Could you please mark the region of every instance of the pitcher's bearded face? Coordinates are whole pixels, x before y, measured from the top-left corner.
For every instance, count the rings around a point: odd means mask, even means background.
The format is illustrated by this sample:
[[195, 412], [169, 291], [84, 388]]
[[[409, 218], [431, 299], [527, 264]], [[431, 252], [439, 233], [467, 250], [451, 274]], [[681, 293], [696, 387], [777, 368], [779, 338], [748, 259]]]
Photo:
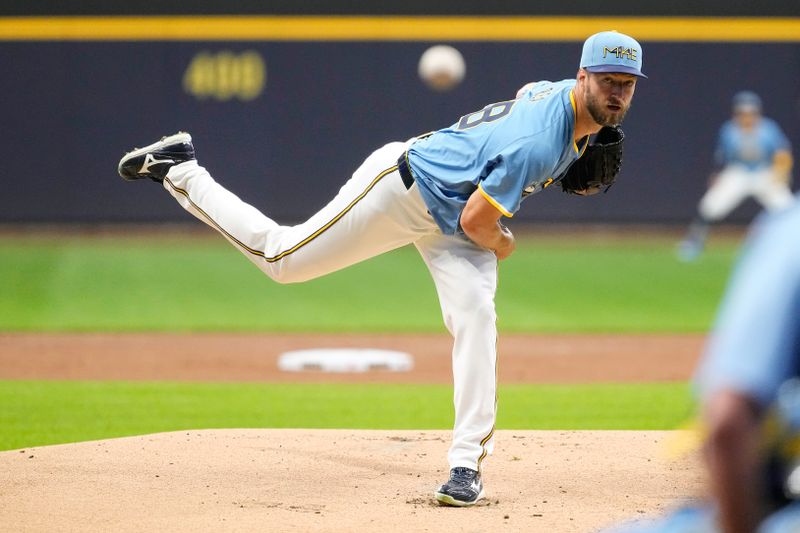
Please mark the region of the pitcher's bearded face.
[[631, 75], [618, 73], [587, 73], [587, 82], [584, 86], [584, 100], [587, 110], [595, 122], [602, 126], [615, 126], [621, 124], [630, 106], [636, 83], [636, 77]]

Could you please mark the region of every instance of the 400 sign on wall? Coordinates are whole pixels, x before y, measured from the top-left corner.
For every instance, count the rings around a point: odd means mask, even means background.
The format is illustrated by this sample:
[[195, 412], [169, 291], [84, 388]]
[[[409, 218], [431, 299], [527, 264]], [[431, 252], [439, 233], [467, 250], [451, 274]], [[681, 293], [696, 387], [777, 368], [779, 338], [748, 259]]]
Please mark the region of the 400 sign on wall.
[[190, 62], [183, 76], [183, 87], [186, 92], [201, 100], [211, 98], [221, 101], [236, 99], [244, 101], [252, 100], [261, 95], [266, 84], [267, 76], [266, 65], [261, 55], [257, 51], [249, 50], [240, 53], [224, 50], [217, 52], [202, 51], [196, 54]]

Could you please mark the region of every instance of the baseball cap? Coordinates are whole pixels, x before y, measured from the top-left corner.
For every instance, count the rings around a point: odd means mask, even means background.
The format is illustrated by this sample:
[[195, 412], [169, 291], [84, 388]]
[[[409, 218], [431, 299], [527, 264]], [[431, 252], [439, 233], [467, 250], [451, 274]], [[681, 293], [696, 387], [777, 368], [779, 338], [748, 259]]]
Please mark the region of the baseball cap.
[[629, 36], [615, 31], [603, 31], [590, 36], [584, 43], [579, 67], [591, 72], [607, 72], [631, 74], [643, 78], [648, 78], [641, 72], [643, 56], [642, 47], [636, 40]]
[[755, 93], [751, 91], [740, 91], [735, 94], [732, 102], [734, 111], [751, 112], [760, 113], [762, 106], [761, 98]]

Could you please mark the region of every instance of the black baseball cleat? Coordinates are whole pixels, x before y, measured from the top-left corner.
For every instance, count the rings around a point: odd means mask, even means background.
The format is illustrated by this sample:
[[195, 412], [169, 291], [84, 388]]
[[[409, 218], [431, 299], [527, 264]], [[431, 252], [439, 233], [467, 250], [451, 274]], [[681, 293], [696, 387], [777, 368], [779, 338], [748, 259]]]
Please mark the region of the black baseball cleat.
[[195, 159], [195, 153], [190, 133], [180, 132], [173, 135], [164, 137], [159, 141], [143, 148], [137, 148], [125, 155], [120, 161], [118, 167], [119, 176], [128, 181], [132, 181], [146, 178], [161, 183], [172, 166]]
[[484, 497], [483, 485], [479, 472], [465, 467], [456, 467], [451, 469], [450, 474], [450, 479], [435, 492], [435, 497], [440, 504], [459, 507], [472, 506]]

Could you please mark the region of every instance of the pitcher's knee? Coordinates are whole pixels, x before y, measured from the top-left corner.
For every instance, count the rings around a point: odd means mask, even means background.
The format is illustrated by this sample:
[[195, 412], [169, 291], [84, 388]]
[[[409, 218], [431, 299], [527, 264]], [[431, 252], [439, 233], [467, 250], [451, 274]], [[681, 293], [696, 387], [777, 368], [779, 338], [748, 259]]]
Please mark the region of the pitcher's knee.
[[261, 265], [260, 268], [267, 276], [277, 283], [282, 284], [290, 284], [301, 283], [318, 277], [312, 273], [300, 269], [286, 268], [284, 265], [278, 266], [267, 264], [265, 265]]
[[470, 313], [472, 320], [481, 323], [490, 322], [494, 323], [496, 320], [496, 310], [493, 302], [485, 302], [475, 306], [470, 309]]
[[275, 282], [281, 284], [290, 284], [299, 282], [300, 280], [290, 272], [282, 269], [261, 269]]
[[725, 217], [727, 209], [725, 206], [720, 206], [713, 202], [704, 200], [699, 204], [698, 212], [703, 219], [709, 222], [716, 222]]
[[449, 305], [445, 311], [445, 321], [448, 327], [451, 332], [464, 328], [468, 328], [479, 327], [488, 323], [494, 324], [496, 320], [496, 313], [493, 299], [488, 299], [483, 298], [474, 300], [473, 299], [471, 304], [468, 300], [463, 301], [461, 305]]

